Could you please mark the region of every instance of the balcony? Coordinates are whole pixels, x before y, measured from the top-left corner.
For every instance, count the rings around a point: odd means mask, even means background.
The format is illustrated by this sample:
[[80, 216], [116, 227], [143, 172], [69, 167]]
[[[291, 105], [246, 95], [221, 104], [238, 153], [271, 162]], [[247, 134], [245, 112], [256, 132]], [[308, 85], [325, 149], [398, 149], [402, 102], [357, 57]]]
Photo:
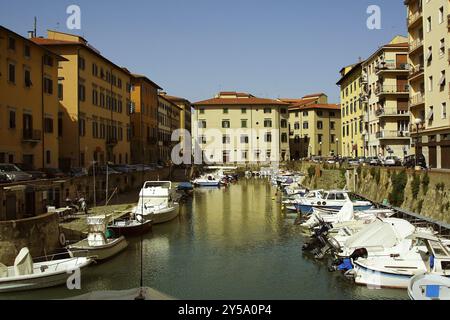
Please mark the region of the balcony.
[[376, 89], [376, 95], [395, 95], [400, 94], [398, 95], [408, 94], [409, 96], [409, 85], [407, 84], [399, 84], [397, 85], [379, 85]]
[[407, 131], [399, 131], [387, 130], [383, 130], [376, 133], [376, 138], [379, 139], [409, 139], [410, 137], [410, 133]]
[[421, 9], [419, 9], [414, 13], [410, 14], [407, 19], [407, 22], [408, 28], [412, 28], [419, 24], [423, 17], [423, 13]]
[[417, 126], [418, 125], [411, 124], [410, 127], [410, 135], [416, 134], [421, 132], [422, 131], [426, 129], [424, 124], [421, 124]]
[[382, 62], [378, 64], [377, 69], [377, 74], [388, 72], [393, 73], [407, 73], [410, 71], [410, 67], [408, 63], [405, 63], [399, 64], [395, 62]]
[[424, 65], [422, 64], [417, 64], [419, 65], [412, 66], [410, 69], [409, 80], [412, 81], [423, 78], [424, 72]]
[[407, 111], [398, 110], [397, 108], [396, 108], [381, 108], [376, 111], [376, 116], [379, 117], [408, 117], [409, 119], [410, 113]]
[[423, 39], [417, 39], [413, 41], [412, 41], [409, 46], [409, 53], [410, 55], [419, 50], [417, 49], [423, 48]]
[[411, 96], [409, 100], [409, 106], [411, 107], [415, 107], [426, 104], [425, 103], [425, 98], [423, 93], [420, 92], [416, 94]]
[[37, 143], [41, 141], [42, 139], [42, 131], [40, 130], [32, 130], [24, 129], [23, 132], [23, 136], [22, 141], [28, 143]]

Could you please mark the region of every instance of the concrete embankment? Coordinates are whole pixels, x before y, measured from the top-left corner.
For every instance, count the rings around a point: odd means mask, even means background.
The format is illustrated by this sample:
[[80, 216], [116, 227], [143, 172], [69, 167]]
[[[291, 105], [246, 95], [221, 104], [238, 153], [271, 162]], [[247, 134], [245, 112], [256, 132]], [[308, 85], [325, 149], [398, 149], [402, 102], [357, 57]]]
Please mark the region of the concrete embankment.
[[346, 187], [353, 192], [373, 201], [380, 203], [387, 202], [394, 206], [441, 222], [450, 223], [450, 173], [438, 171], [417, 171], [398, 168], [369, 167], [365, 166], [344, 168], [333, 165], [321, 165], [303, 162], [289, 164], [290, 168], [303, 171], [307, 176], [304, 182], [305, 186], [316, 189], [333, 189]]

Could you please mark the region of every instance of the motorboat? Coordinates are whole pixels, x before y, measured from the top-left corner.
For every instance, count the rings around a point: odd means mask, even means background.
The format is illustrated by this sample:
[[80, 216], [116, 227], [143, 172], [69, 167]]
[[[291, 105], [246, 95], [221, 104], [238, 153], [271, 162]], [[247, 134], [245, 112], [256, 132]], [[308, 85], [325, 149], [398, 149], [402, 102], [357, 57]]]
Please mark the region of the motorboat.
[[421, 274], [413, 277], [410, 281], [408, 287], [408, 294], [411, 300], [450, 300], [450, 278], [438, 275], [432, 274]]
[[151, 231], [153, 223], [152, 220], [143, 220], [139, 215], [137, 219], [132, 217], [117, 220], [113, 220], [111, 224], [108, 225], [108, 229], [112, 232], [115, 237], [126, 236], [126, 237], [131, 236], [137, 236], [145, 234]]
[[67, 249], [71, 257], [78, 257], [87, 256], [97, 261], [104, 261], [116, 255], [127, 248], [128, 244], [124, 236], [112, 239], [110, 239], [106, 236], [107, 226], [109, 222], [110, 216], [104, 215], [102, 216], [95, 216], [87, 217], [87, 222], [89, 230], [87, 238], [67, 247]]
[[172, 187], [172, 182], [168, 181], [146, 181], [144, 184], [140, 192], [138, 205], [131, 211], [138, 220], [141, 217], [146, 220], [152, 220], [153, 224], [158, 224], [170, 221], [176, 218], [179, 214], [179, 205], [178, 201], [180, 197]]
[[297, 210], [304, 214], [308, 214], [312, 213], [314, 208], [333, 210], [340, 210], [348, 200], [353, 202], [354, 210], [358, 211], [371, 209], [374, 205], [369, 201], [352, 201], [349, 196], [348, 192], [344, 191], [333, 190], [333, 191], [324, 192], [321, 197], [313, 198], [306, 197], [298, 201], [294, 204]]
[[219, 187], [221, 184], [222, 179], [219, 177], [213, 174], [206, 174], [208, 175], [204, 175], [192, 181], [192, 182], [195, 186], [202, 187]]
[[440, 238], [426, 233], [415, 233], [408, 238], [415, 241], [410, 247], [406, 247], [401, 251], [396, 254], [388, 254], [364, 257], [356, 259], [352, 259], [354, 269], [349, 271], [349, 274], [353, 275], [356, 284], [365, 285], [378, 288], [398, 288], [405, 289], [409, 287], [412, 278], [418, 275], [425, 273], [439, 276], [450, 277], [450, 255], [448, 249], [442, 242]]
[[86, 257], [72, 258], [53, 260], [51, 259], [55, 257], [43, 257], [49, 261], [34, 263], [28, 248], [23, 248], [19, 253], [15, 260], [14, 265], [8, 267], [0, 263], [0, 293], [12, 292], [39, 289], [57, 286], [66, 283], [73, 271], [82, 269], [91, 264], [92, 260]]

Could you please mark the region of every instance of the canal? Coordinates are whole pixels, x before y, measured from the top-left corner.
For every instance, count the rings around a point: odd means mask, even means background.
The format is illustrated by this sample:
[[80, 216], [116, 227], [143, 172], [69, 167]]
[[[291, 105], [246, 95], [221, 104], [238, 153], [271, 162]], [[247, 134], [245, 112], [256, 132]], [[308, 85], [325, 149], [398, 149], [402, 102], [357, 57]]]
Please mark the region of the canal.
[[[274, 198], [275, 190], [267, 180], [243, 179], [237, 184], [225, 189], [195, 189], [194, 199], [182, 205], [179, 219], [163, 225], [154, 226], [153, 233], [146, 235], [143, 242], [144, 254], [144, 286], [152, 287], [178, 299], [365, 299], [407, 299], [406, 290], [377, 290], [356, 286], [339, 274], [328, 272], [326, 265], [303, 256], [301, 247], [305, 239], [298, 226], [294, 226], [295, 215], [286, 215], [280, 208], [279, 199]], [[110, 261], [87, 269], [82, 273], [82, 290], [74, 292], [62, 287], [31, 292], [0, 295], [0, 299], [59, 299], [99, 290], [120, 290], [140, 287], [140, 239], [130, 239], [129, 249]]]

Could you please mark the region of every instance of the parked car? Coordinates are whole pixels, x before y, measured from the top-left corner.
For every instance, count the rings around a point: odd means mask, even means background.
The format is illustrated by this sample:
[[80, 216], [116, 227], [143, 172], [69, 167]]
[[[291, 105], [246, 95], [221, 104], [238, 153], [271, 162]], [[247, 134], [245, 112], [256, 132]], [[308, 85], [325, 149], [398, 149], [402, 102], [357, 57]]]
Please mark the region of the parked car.
[[44, 169], [40, 169], [48, 176], [46, 177], [50, 179], [54, 179], [63, 178], [67, 176], [59, 169], [55, 168], [42, 168]]
[[312, 158], [311, 156], [311, 161], [315, 163], [321, 163], [322, 161], [322, 157], [318, 156], [313, 156]]
[[42, 171], [36, 170], [31, 166], [26, 164], [15, 164], [18, 168], [27, 173], [31, 175], [33, 180], [45, 179], [47, 178], [47, 174], [46, 173]]
[[366, 158], [364, 157], [358, 157], [357, 159], [359, 163], [360, 164], [364, 164], [366, 160]]
[[9, 182], [28, 181], [33, 179], [32, 175], [23, 171], [13, 164], [0, 164], [0, 173], [4, 173], [7, 178]]
[[360, 163], [358, 159], [356, 158], [352, 158], [348, 159], [348, 164], [352, 166], [358, 166]]
[[0, 184], [6, 183], [10, 182], [6, 174], [1, 172], [0, 173]]
[[[95, 175], [104, 175], [108, 174], [109, 175], [113, 175], [120, 174], [120, 173], [110, 166], [107, 167], [106, 165], [96, 165], [95, 168]], [[93, 176], [94, 173], [93, 166], [91, 166], [88, 171], [89, 175], [89, 176]]]
[[378, 157], [369, 157], [366, 159], [366, 163], [370, 165], [377, 166], [383, 165], [382, 164], [382, 162], [380, 158]]
[[426, 169], [427, 167], [426, 159], [425, 158], [423, 154], [419, 154], [416, 162], [416, 156], [414, 155], [406, 156], [403, 161], [403, 166], [407, 168], [414, 168], [417, 166], [416, 165], [422, 168], [422, 169]]
[[88, 174], [88, 172], [86, 168], [73, 168], [71, 169], [70, 169], [69, 173], [71, 177], [80, 177], [87, 176]]
[[399, 158], [395, 156], [389, 156], [384, 159], [383, 164], [385, 166], [401, 166], [401, 162]]

